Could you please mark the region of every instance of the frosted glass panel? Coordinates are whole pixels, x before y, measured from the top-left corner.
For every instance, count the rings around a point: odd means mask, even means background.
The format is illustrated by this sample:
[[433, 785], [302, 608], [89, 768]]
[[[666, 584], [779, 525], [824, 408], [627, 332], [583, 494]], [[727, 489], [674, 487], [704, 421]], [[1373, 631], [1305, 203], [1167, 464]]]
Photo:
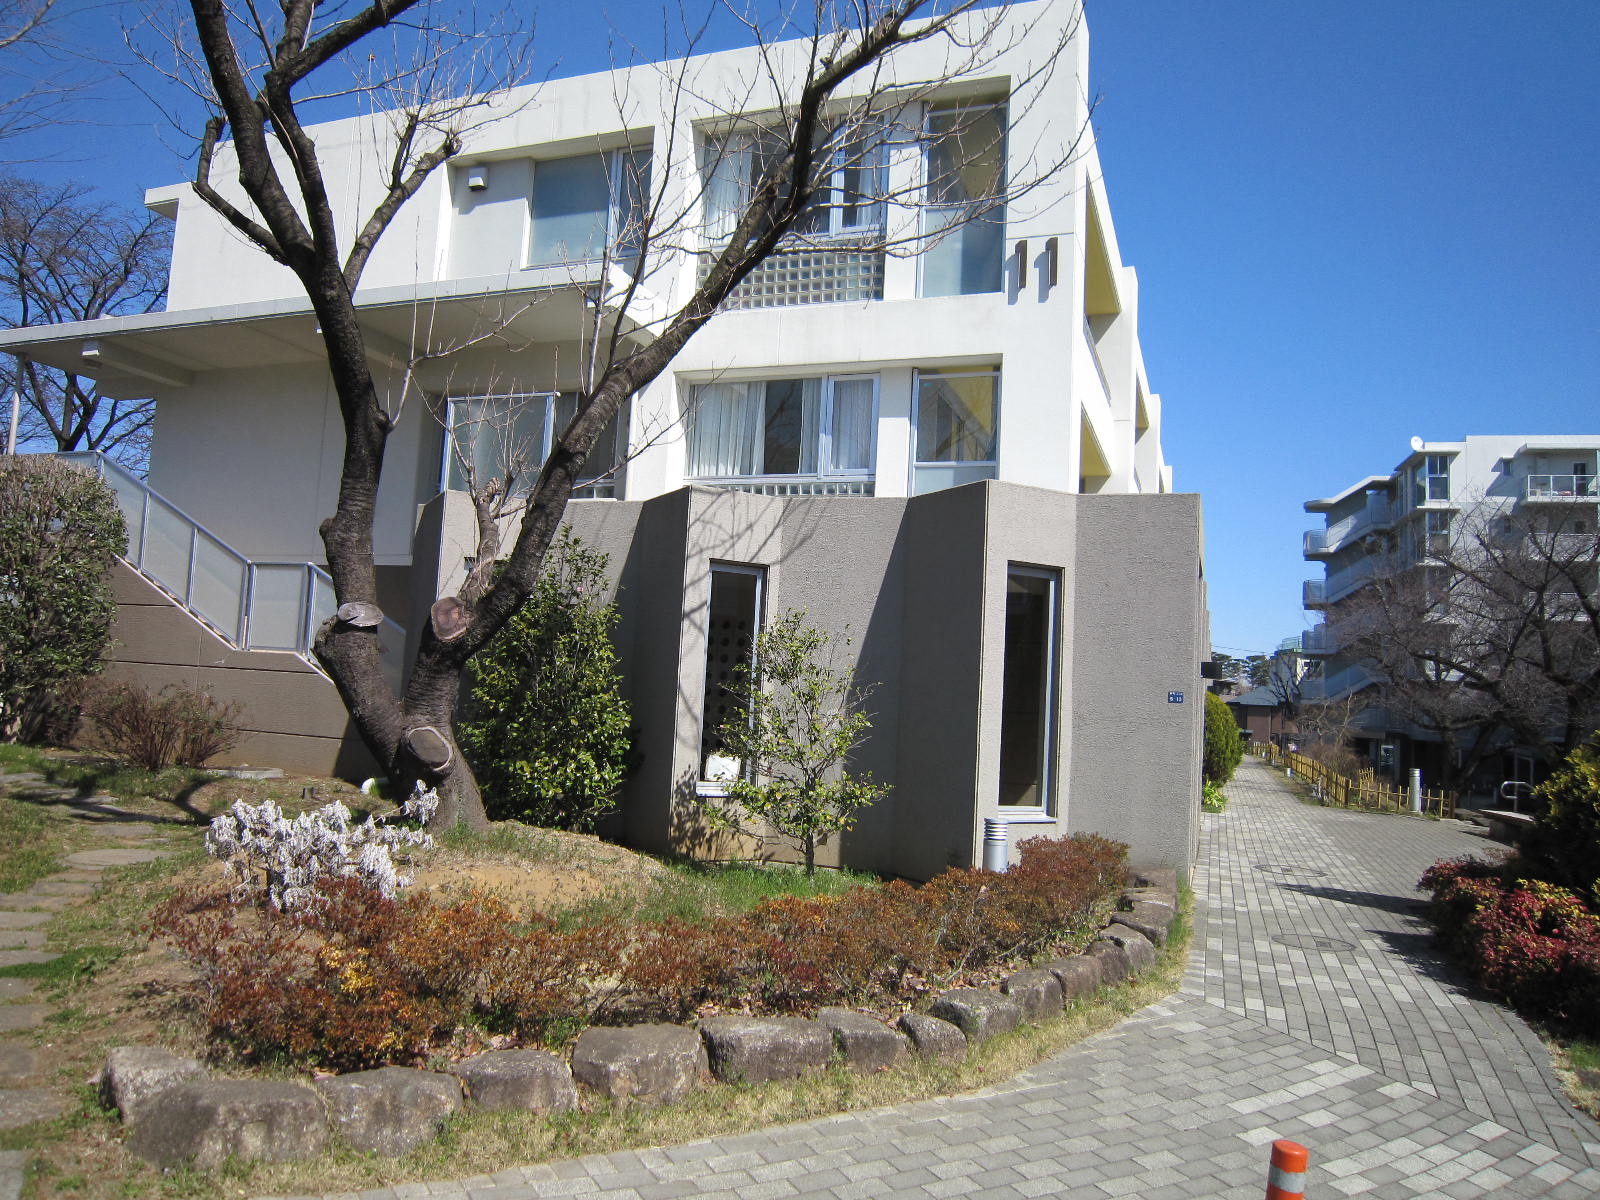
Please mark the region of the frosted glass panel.
[[108, 470], [103, 477], [115, 492], [127, 526], [127, 546], [126, 557], [137, 563], [143, 531], [144, 488], [135, 481], [124, 476], [120, 472]]
[[302, 648], [301, 640], [305, 606], [306, 568], [302, 565], [258, 565], [255, 570], [249, 632], [250, 648], [285, 650], [298, 650]]
[[195, 534], [195, 562], [190, 603], [195, 612], [237, 642], [240, 632], [246, 571], [244, 562], [213, 537], [197, 530]]
[[187, 600], [188, 573], [193, 525], [177, 510], [151, 495], [141, 566], [144, 571], [179, 599]]

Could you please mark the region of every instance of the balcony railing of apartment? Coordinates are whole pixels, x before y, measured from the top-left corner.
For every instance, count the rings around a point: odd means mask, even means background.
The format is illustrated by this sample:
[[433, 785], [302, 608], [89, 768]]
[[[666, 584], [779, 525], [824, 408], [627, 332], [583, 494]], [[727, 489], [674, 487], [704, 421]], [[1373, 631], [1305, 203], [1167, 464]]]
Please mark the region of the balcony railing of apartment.
[[[793, 305], [883, 299], [885, 257], [880, 236], [865, 240], [845, 240], [778, 249], [755, 268], [728, 298], [723, 308], [733, 310]], [[716, 256], [708, 252], [700, 255], [698, 279], [704, 283]]]
[[1303, 555], [1308, 558], [1334, 553], [1372, 533], [1392, 528], [1394, 521], [1393, 508], [1385, 502], [1369, 502], [1366, 508], [1322, 529], [1313, 529], [1305, 532], [1303, 542]]
[[784, 477], [738, 477], [721, 479], [699, 479], [691, 481], [700, 485], [767, 496], [788, 497], [823, 496], [862, 496], [869, 497], [874, 495], [874, 481], [870, 479], [825, 479], [809, 480]]
[[1309, 608], [1333, 603], [1367, 583], [1373, 577], [1373, 566], [1369, 561], [1363, 560], [1329, 573], [1323, 580], [1306, 580], [1303, 586], [1303, 605]]
[[1300, 636], [1301, 649], [1304, 654], [1312, 656], [1322, 656], [1334, 654], [1338, 648], [1338, 639], [1333, 628], [1326, 624], [1320, 624], [1303, 632]]
[[1591, 501], [1600, 499], [1600, 489], [1597, 485], [1597, 476], [1585, 474], [1530, 474], [1526, 479], [1525, 500], [1539, 502], [1568, 502]]
[[[295, 653], [321, 671], [311, 649], [318, 627], [335, 613], [336, 603], [331, 577], [317, 564], [252, 560], [238, 552], [141, 481], [98, 452], [68, 452], [56, 456], [97, 474], [113, 488], [127, 525], [128, 543], [125, 562], [228, 644], [238, 649]], [[403, 669], [405, 630], [386, 618], [378, 630], [385, 672], [398, 690]]]
[[1352, 664], [1328, 676], [1303, 679], [1300, 686], [1301, 702], [1306, 703], [1320, 703], [1336, 701], [1354, 693], [1377, 681], [1378, 677], [1361, 664]]

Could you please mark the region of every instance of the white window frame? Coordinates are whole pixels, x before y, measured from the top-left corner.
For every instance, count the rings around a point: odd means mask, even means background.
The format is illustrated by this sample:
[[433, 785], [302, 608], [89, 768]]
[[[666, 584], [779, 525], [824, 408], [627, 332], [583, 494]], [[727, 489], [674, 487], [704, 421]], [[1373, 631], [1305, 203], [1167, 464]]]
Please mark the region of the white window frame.
[[[1004, 114], [1000, 150], [1002, 166], [1001, 188], [1004, 195], [997, 210], [1001, 227], [1001, 246], [1005, 246], [1005, 229], [1009, 220], [1009, 191], [1010, 97], [1001, 99], [985, 101], [976, 100], [952, 105], [929, 103], [924, 106], [921, 135], [923, 145], [920, 157], [922, 208], [918, 218], [918, 235], [927, 238], [933, 236], [928, 228], [930, 215], [934, 210], [954, 207], [947, 204], [936, 204], [929, 194], [932, 184], [930, 160], [936, 135], [931, 127], [934, 116], [953, 113], [962, 115], [998, 109]], [[924, 277], [928, 248], [926, 243], [917, 255], [917, 297], [927, 297]], [[1000, 268], [1000, 286], [992, 291], [960, 292], [953, 295], [995, 295], [1005, 293], [1005, 273], [1003, 263]]]
[[[625, 231], [621, 227], [620, 203], [625, 194], [624, 166], [629, 155], [643, 155], [647, 163], [647, 175], [654, 170], [652, 146], [624, 145], [610, 149], [532, 160], [533, 177], [527, 201], [528, 227], [524, 242], [524, 267], [529, 269], [565, 265], [571, 263], [598, 262], [608, 255], [617, 256], [620, 238]], [[605, 245], [600, 255], [583, 258], [563, 258], [546, 261], [534, 261], [534, 234], [537, 220], [534, 208], [534, 194], [540, 169], [548, 164], [602, 156], [606, 161], [608, 195]], [[643, 199], [647, 207], [649, 203], [649, 187], [647, 182]]]
[[[872, 202], [861, 207], [877, 207], [879, 217], [875, 222], [846, 226], [843, 222], [846, 173], [853, 164], [846, 158], [847, 146], [839, 146], [829, 153], [833, 163], [825, 174], [820, 173], [811, 204], [801, 216], [801, 225], [811, 212], [820, 211], [826, 214], [825, 228], [809, 231], [798, 227], [784, 240], [797, 239], [816, 241], [856, 238], [868, 233], [882, 233], [886, 226], [886, 198], [890, 133], [887, 123], [877, 119], [868, 119], [878, 138], [871, 150], [877, 160], [869, 169], [877, 176], [876, 188], [865, 193]], [[748, 144], [734, 153], [748, 153], [751, 176], [738, 181], [742, 193], [740, 205], [746, 204], [760, 178], [753, 176], [761, 161], [756, 152], [761, 134], [746, 126], [719, 132], [709, 132], [702, 139], [701, 167], [702, 202], [705, 206], [703, 228], [711, 227], [714, 215], [710, 210], [709, 171], [737, 138]], [[708, 237], [707, 246], [719, 246], [726, 238]], [[833, 127], [826, 140], [836, 138], [839, 127]], [[864, 130], [869, 122], [863, 122], [856, 128]]]
[[[756, 379], [727, 381], [764, 386], [769, 383], [821, 379], [823, 392], [820, 398], [816, 453], [817, 471], [808, 473], [768, 473], [764, 463], [764, 435], [756, 441], [754, 470], [748, 475], [686, 476], [691, 479], [708, 481], [747, 480], [806, 481], [811, 480], [852, 479], [869, 480], [875, 478], [878, 444], [878, 423], [881, 398], [881, 378], [876, 372], [862, 372], [836, 375], [792, 375], [778, 374]], [[872, 397], [870, 422], [871, 436], [868, 452], [868, 465], [864, 468], [834, 468], [833, 463], [833, 437], [836, 383], [871, 381]], [[690, 382], [688, 386], [692, 436], [692, 417], [700, 388], [711, 385], [707, 382]]]
[[[1017, 823], [1055, 821], [1059, 812], [1056, 761], [1059, 750], [1058, 730], [1061, 717], [1061, 703], [1058, 666], [1062, 619], [1063, 570], [1008, 561], [1005, 573], [1007, 586], [1012, 575], [1045, 580], [1050, 585], [1046, 600], [1048, 613], [1045, 661], [1043, 740], [1041, 755], [1039, 793], [1043, 803], [1033, 806], [996, 804], [996, 812]], [[1005, 643], [1002, 631], [1001, 670], [1003, 686]], [[998, 790], [1000, 763], [996, 760], [996, 785]], [[996, 736], [997, 754], [1001, 739]]]
[[[997, 467], [1002, 413], [1001, 367], [965, 369], [961, 368], [942, 368], [929, 366], [914, 369], [912, 385], [912, 419], [910, 457], [913, 471], [921, 467]], [[918, 433], [920, 425], [921, 395], [921, 379], [925, 373], [945, 378], [991, 378], [994, 382], [994, 455], [988, 459], [925, 460], [919, 457]]]
[[[542, 427], [542, 440], [537, 460], [530, 459], [522, 481], [530, 487], [552, 451], [555, 437], [561, 432], [556, 427], [557, 406], [564, 392], [557, 391], [494, 392], [444, 397], [445, 414], [443, 444], [438, 488], [441, 492], [451, 490], [451, 474], [456, 447], [457, 405], [476, 401], [501, 400], [512, 402], [543, 400], [545, 409]], [[595, 470], [593, 461], [584, 463], [584, 472], [574, 484], [573, 498], [614, 498], [615, 477], [626, 456], [625, 442], [628, 428], [628, 407], [625, 403], [615, 415], [616, 439], [614, 446], [614, 462], [602, 470]], [[613, 496], [600, 495], [600, 489], [613, 488]]]

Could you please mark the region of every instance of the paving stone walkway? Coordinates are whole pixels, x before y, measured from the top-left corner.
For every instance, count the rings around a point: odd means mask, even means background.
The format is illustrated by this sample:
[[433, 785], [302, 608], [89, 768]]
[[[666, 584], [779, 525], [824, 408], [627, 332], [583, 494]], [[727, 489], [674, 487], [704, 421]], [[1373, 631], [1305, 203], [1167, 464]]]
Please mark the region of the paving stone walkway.
[[[37, 881], [27, 891], [0, 895], [0, 967], [54, 961], [60, 953], [46, 948], [43, 926], [61, 910], [92, 894], [107, 868], [149, 861], [163, 853], [151, 840], [157, 831], [145, 818], [117, 807], [113, 796], [79, 797], [74, 790], [51, 785], [36, 773], [0, 773], [0, 792], [36, 803], [68, 805], [75, 818], [94, 827], [101, 845], [66, 855], [63, 870]], [[77, 1103], [70, 1093], [44, 1076], [35, 1046], [36, 1031], [46, 1023], [52, 1008], [41, 1000], [34, 981], [0, 977], [0, 1129], [13, 1129], [61, 1115]], [[0, 1152], [0, 1200], [15, 1200], [22, 1186], [27, 1157], [25, 1151]]]
[[1264, 1192], [1269, 1142], [1290, 1136], [1312, 1151], [1306, 1195], [1465, 1200], [1485, 1196], [1587, 1200], [1600, 1194], [1600, 1128], [1565, 1105], [1539, 1040], [1517, 1018], [1465, 988], [1432, 950], [1412, 885], [1432, 860], [1484, 849], [1484, 841], [1459, 824], [1301, 806], [1270, 770], [1249, 759], [1231, 786], [1228, 812], [1207, 818], [1194, 880], [1199, 912], [1190, 969], [1180, 993], [1004, 1085], [964, 1095], [683, 1145], [513, 1169], [488, 1177], [364, 1192], [363, 1200], [433, 1197], [497, 1200], [582, 1196], [611, 1200], [719, 1200], [1081, 1197], [1153, 1200], [1258, 1197]]

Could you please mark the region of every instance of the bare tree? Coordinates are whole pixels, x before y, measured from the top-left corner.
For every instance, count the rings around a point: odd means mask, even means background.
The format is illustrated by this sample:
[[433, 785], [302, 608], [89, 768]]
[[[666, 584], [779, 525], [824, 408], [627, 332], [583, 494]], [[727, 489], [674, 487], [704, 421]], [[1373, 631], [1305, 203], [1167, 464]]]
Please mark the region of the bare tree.
[[[700, 194], [685, 197], [648, 178], [634, 179], [628, 226], [605, 246], [604, 294], [594, 296], [572, 412], [530, 485], [514, 499], [522, 517], [505, 549], [499, 526], [514, 489], [501, 472], [472, 481], [480, 521], [477, 563], [458, 593], [435, 603], [401, 696], [385, 683], [377, 644], [373, 525], [378, 481], [396, 410], [375, 384], [353, 296], [378, 239], [428, 175], [461, 150], [465, 128], [497, 99], [472, 42], [456, 43], [443, 15], [460, 11], [419, 0], [378, 0], [358, 7], [285, 0], [274, 11], [234, 8], [218, 0], [190, 0], [204, 75], [192, 87], [214, 105], [201, 144], [195, 191], [234, 228], [296, 275], [315, 311], [343, 421], [345, 444], [337, 510], [320, 527], [340, 612], [317, 633], [315, 652], [337, 686], [364, 740], [398, 782], [424, 779], [440, 789], [437, 823], [485, 820], [476, 784], [456, 746], [453, 724], [462, 669], [527, 598], [588, 457], [627, 400], [656, 378], [768, 255], [822, 234], [834, 211], [866, 203], [904, 209], [872, 238], [879, 253], [911, 253], [964, 222], [988, 221], [1073, 160], [1087, 128], [1070, 130], [1060, 146], [1012, 147], [1010, 158], [1030, 164], [1025, 179], [981, 166], [1002, 161], [1005, 130], [961, 109], [950, 115], [950, 162], [936, 165], [926, 185], [892, 191], [876, 156], [922, 136], [904, 115], [957, 76], [977, 74], [1023, 38], [1004, 5], [891, 0], [791, 11], [777, 30], [749, 24], [760, 67], [742, 95], [707, 98], [685, 74], [669, 81], [676, 105], [721, 108], [721, 132], [704, 147], [668, 147], [669, 156], [706, 151]], [[335, 92], [372, 97], [388, 116], [391, 147], [375, 204], [343, 233], [315, 138], [301, 120], [305, 100]], [[653, 270], [668, 252], [709, 245], [688, 301], [658, 313], [642, 302]], [[942, 48], [944, 67], [932, 78], [899, 78], [890, 69], [903, 50], [926, 42]], [[363, 74], [349, 68], [376, 47], [403, 43], [410, 58]], [[1028, 47], [1042, 77], [1054, 69], [1077, 14], [1058, 42]], [[236, 163], [240, 201], [212, 172], [229, 159]], [[862, 194], [840, 195], [841, 175], [874, 181]], [[1012, 73], [1010, 93], [1025, 105], [1030, 80]], [[452, 61], [473, 78], [468, 86], [445, 70]], [[919, 205], [935, 219], [914, 220]]]
[[1377, 688], [1384, 704], [1403, 717], [1442, 736], [1456, 751], [1455, 778], [1468, 777], [1485, 756], [1511, 743], [1549, 761], [1564, 757], [1600, 725], [1600, 541], [1591, 504], [1554, 504], [1508, 512], [1490, 503], [1469, 505], [1454, 530], [1428, 533], [1426, 543], [1405, 540], [1385, 553], [1371, 583], [1347, 601], [1338, 615], [1347, 632], [1346, 653], [1365, 662], [1382, 681]]
[[61, 0], [0, 0], [0, 142], [61, 122], [65, 103], [80, 92], [86, 81], [82, 57], [60, 32], [60, 23], [70, 4]]
[[[0, 176], [0, 322], [10, 327], [76, 321], [158, 310], [165, 301], [171, 238], [169, 221], [149, 213], [132, 214], [114, 205], [89, 199], [89, 189], [80, 185], [43, 185], [13, 176]], [[96, 449], [138, 470], [147, 456], [154, 401], [105, 396], [92, 379], [44, 367], [25, 358], [0, 365], [0, 386], [20, 391], [23, 401], [22, 439], [61, 451]]]

